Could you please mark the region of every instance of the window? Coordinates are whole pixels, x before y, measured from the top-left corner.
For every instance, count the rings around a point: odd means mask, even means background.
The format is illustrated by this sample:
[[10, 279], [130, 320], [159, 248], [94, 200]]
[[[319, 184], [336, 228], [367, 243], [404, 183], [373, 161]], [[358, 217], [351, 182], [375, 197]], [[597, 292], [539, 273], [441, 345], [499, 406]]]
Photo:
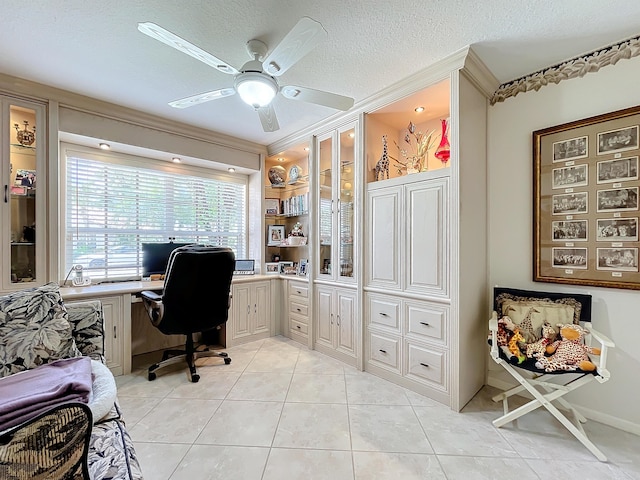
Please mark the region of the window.
[[198, 243], [232, 248], [237, 258], [245, 258], [247, 239], [247, 178], [242, 176], [229, 176], [209, 169], [171, 164], [151, 159], [115, 154], [106, 154], [69, 146], [65, 151], [65, 250], [65, 274], [75, 265], [80, 264], [88, 275], [95, 279], [124, 279], [141, 278], [141, 242], [155, 242]]

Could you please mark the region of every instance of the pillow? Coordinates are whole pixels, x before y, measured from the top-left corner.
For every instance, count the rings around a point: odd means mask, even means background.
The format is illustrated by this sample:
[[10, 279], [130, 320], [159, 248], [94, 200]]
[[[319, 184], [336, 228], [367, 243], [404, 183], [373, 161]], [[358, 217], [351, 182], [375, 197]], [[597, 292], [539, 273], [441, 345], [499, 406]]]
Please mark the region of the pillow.
[[72, 329], [56, 283], [50, 283], [43, 286], [17, 292], [0, 297], [0, 377], [37, 367], [55, 360], [80, 356], [72, 335]]
[[[517, 301], [518, 300], [507, 299], [502, 302], [502, 315], [509, 316], [514, 323], [519, 326], [522, 333], [528, 343], [534, 342], [540, 339], [542, 335], [542, 325], [547, 321], [553, 328], [557, 335], [560, 329], [555, 326], [559, 323], [573, 323], [575, 316], [575, 309], [573, 306], [549, 301], [539, 300]], [[526, 321], [530, 312], [530, 323]]]

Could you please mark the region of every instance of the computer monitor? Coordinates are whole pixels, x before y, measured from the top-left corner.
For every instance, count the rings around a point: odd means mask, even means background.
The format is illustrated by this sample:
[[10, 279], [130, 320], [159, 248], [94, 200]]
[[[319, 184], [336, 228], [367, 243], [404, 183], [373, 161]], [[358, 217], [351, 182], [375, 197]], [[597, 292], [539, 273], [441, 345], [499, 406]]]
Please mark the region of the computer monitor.
[[170, 255], [173, 250], [180, 247], [194, 244], [192, 243], [178, 243], [168, 242], [166, 243], [142, 243], [142, 276], [147, 277], [158, 274], [163, 275], [165, 273]]

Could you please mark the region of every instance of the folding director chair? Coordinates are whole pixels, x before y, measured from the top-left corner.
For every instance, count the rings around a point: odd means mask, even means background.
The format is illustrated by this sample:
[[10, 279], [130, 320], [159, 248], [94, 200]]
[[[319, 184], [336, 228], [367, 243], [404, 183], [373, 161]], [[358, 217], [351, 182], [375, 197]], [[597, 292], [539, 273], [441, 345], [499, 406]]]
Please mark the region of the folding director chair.
[[[582, 426], [586, 419], [563, 396], [593, 381], [603, 383], [609, 380], [611, 374], [606, 368], [608, 349], [615, 347], [611, 340], [591, 327], [591, 296], [583, 294], [572, 294], [550, 293], [494, 287], [494, 311], [489, 321], [491, 352], [492, 359], [512, 375], [520, 385], [495, 396], [493, 401], [503, 401], [504, 415], [492, 422], [494, 426], [501, 427], [540, 407], [544, 407], [559, 421], [599, 460], [603, 462], [607, 461], [606, 457], [588, 438]], [[519, 364], [514, 364], [512, 359], [507, 357], [508, 353], [498, 346], [498, 319], [506, 315], [524, 321], [523, 328], [531, 328], [531, 311], [537, 317], [533, 323], [546, 321], [555, 327], [555, 322], [579, 324], [588, 331], [584, 341], [587, 345], [601, 348], [600, 356], [590, 356], [590, 360], [596, 365], [595, 371], [585, 371], [581, 370], [545, 372], [535, 366], [536, 358], [528, 359]], [[511, 411], [509, 409], [508, 400], [511, 396], [527, 392], [533, 397], [531, 401]], [[568, 418], [560, 409], [565, 411], [573, 418]], [[569, 317], [573, 317], [571, 321], [564, 321]]]

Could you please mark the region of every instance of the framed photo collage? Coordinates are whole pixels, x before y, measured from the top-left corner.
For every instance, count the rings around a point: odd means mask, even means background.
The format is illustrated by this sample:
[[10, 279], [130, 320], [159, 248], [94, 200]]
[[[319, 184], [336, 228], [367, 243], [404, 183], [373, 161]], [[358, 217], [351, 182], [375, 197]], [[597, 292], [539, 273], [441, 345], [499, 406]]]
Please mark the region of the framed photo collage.
[[638, 235], [639, 209], [640, 106], [533, 132], [534, 178], [534, 281], [589, 285], [617, 288], [640, 289], [640, 275], [638, 264], [639, 239]]

